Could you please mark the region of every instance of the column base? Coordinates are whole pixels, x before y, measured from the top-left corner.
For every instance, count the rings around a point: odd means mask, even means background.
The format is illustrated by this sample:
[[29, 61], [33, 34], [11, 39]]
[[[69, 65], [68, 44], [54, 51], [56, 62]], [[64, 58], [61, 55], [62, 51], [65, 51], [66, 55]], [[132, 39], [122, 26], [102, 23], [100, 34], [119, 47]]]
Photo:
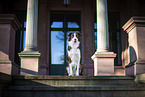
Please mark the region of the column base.
[[19, 53], [19, 55], [21, 59], [21, 68], [20, 75], [38, 75], [39, 73], [38, 74], [39, 61], [40, 53], [38, 52], [21, 52], [23, 53]]
[[114, 74], [114, 59], [116, 56], [116, 54], [112, 52], [95, 52], [95, 54], [91, 57], [94, 62], [94, 76], [113, 76]]

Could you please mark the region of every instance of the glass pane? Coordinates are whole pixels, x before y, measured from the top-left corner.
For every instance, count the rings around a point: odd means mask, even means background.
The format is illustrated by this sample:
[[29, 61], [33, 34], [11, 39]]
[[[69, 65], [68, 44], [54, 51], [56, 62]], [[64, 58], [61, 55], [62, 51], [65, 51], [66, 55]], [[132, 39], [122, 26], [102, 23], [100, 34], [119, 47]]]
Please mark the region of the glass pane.
[[22, 47], [23, 43], [23, 33], [24, 32], [20, 31], [20, 50], [23, 51], [23, 47], [22, 49], [23, 45]]
[[51, 64], [64, 64], [64, 33], [61, 31], [51, 31]]
[[80, 22], [81, 18], [80, 20], [80, 14], [78, 13], [68, 13], [67, 16], [67, 28], [80, 28]]
[[51, 28], [63, 28], [64, 14], [60, 13], [52, 13], [51, 16]]
[[97, 49], [97, 32], [95, 30], [94, 34], [95, 38], [95, 49]]
[[79, 28], [79, 24], [78, 26], [77, 22], [68, 22], [68, 28]]
[[26, 37], [26, 31], [24, 31], [23, 42], [23, 51], [25, 47]]
[[26, 22], [24, 22], [24, 28], [26, 28]]
[[94, 29], [97, 29], [97, 23], [94, 23]]
[[51, 26], [51, 28], [63, 28], [63, 22], [53, 22]]

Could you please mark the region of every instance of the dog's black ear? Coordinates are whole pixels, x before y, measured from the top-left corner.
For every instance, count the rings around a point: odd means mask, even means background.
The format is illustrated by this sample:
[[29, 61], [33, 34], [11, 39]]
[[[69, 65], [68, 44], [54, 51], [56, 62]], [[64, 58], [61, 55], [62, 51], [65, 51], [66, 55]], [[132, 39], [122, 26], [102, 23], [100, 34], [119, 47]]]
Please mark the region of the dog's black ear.
[[68, 34], [69, 38], [68, 36], [68, 41], [71, 41], [71, 35], [74, 33], [72, 32], [71, 32]]
[[77, 35], [81, 36], [81, 33], [80, 32], [76, 32]]
[[80, 32], [76, 32], [76, 33], [78, 40], [79, 42], [81, 38], [81, 33]]
[[67, 35], [70, 36], [71, 36], [72, 33], [73, 35], [73, 32], [71, 32]]

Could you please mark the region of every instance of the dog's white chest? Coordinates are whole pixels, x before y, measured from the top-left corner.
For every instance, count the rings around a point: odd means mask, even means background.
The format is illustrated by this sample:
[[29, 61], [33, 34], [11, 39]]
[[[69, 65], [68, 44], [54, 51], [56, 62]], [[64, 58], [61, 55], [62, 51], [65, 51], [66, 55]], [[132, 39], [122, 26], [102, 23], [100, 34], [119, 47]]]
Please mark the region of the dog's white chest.
[[78, 49], [71, 49], [68, 53], [68, 54], [70, 57], [73, 63], [74, 62], [78, 62], [79, 59], [80, 61], [80, 50]]
[[72, 61], [76, 61], [80, 59], [80, 49], [77, 47], [79, 47], [79, 43], [75, 44], [72, 44], [70, 41], [69, 45], [71, 48], [70, 52], [69, 50], [68, 53], [68, 54], [72, 60]]

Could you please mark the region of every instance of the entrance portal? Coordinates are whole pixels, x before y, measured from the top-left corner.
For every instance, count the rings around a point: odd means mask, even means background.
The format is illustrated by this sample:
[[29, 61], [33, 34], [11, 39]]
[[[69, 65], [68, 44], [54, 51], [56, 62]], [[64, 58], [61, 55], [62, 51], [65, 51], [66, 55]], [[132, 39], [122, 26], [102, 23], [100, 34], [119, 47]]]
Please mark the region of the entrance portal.
[[65, 66], [67, 65], [66, 61], [67, 47], [67, 36], [69, 33], [70, 32], [74, 32], [79, 31], [80, 33], [81, 27], [81, 17], [80, 12], [76, 11], [78, 12], [62, 12], [58, 11], [60, 12], [54, 11], [56, 12], [51, 12], [50, 21], [51, 22], [50, 29], [50, 46], [51, 50], [50, 57], [51, 55], [50, 64], [50, 70], [49, 74], [52, 75], [65, 75]]

